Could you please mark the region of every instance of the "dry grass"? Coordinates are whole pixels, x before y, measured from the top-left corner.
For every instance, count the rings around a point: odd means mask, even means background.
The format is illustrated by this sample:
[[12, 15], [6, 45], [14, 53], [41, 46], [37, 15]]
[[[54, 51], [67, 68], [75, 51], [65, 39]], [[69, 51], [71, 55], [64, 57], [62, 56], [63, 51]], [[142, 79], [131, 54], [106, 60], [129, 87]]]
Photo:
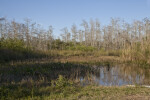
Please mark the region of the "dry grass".
[[85, 56], [87, 57], [79, 56], [73, 56], [69, 57], [65, 57], [61, 58], [56, 59], [58, 58], [54, 59], [54, 61], [67, 62], [119, 62], [121, 60], [120, 57], [108, 56], [101, 56], [97, 57], [93, 56]]

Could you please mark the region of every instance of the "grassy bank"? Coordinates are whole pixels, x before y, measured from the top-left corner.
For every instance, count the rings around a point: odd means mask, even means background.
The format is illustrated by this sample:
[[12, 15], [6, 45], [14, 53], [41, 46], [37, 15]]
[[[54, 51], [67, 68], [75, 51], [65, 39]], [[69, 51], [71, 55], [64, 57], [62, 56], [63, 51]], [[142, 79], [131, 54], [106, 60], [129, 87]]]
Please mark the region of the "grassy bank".
[[32, 80], [31, 83], [26, 86], [24, 86], [24, 84], [15, 85], [15, 84], [5, 86], [1, 86], [0, 89], [0, 99], [3, 100], [26, 100], [102, 100], [100, 99], [107, 100], [109, 99], [114, 100], [124, 100], [131, 99], [148, 100], [150, 97], [150, 89], [138, 86], [134, 87], [129, 87], [125, 86], [119, 87], [108, 87], [91, 85], [85, 86], [84, 87], [79, 85], [79, 84], [69, 80], [67, 80], [61, 76], [58, 76], [60, 77], [56, 80], [52, 81], [52, 84], [50, 85], [45, 86], [45, 85], [38, 87]]

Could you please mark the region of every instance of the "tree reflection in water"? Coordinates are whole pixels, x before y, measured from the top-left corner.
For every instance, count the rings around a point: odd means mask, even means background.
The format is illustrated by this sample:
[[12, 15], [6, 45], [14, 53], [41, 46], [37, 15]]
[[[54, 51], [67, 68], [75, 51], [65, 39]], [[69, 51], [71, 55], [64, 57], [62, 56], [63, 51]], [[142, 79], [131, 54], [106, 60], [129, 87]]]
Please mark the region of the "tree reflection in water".
[[[115, 86], [128, 85], [132, 84], [145, 85], [150, 85], [150, 70], [148, 69], [144, 69], [136, 66], [130, 65], [131, 66], [127, 65], [117, 65], [113, 66], [107, 65], [109, 66], [102, 66], [98, 67], [97, 72], [95, 73], [90, 73], [90, 75], [92, 79], [89, 81], [87, 77], [86, 76], [82, 76], [82, 79], [80, 76], [80, 79], [85, 80], [89, 82], [92, 82], [91, 81], [91, 80], [95, 83], [99, 85], [110, 86]], [[99, 76], [98, 73], [98, 69], [99, 71]]]

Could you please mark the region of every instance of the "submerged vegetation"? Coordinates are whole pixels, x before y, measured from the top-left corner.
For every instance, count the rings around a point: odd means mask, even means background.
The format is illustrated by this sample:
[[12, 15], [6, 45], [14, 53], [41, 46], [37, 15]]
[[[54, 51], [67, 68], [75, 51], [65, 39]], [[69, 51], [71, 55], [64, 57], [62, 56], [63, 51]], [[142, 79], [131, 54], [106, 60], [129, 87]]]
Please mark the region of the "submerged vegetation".
[[[150, 62], [149, 60], [150, 56], [150, 20], [147, 18], [141, 21], [135, 21], [130, 24], [123, 21], [119, 19], [111, 19], [110, 24], [106, 26], [102, 26], [98, 20], [92, 20], [88, 23], [85, 19], [81, 24], [82, 28], [78, 29], [76, 25], [72, 25], [70, 31], [66, 28], [61, 29], [62, 33], [58, 39], [54, 38], [53, 32], [53, 28], [51, 25], [46, 31], [38, 24], [33, 23], [31, 20], [27, 19], [26, 18], [25, 23], [19, 23], [14, 20], [13, 21], [9, 21], [2, 17], [0, 20], [0, 100], [32, 99], [32, 100], [45, 99], [45, 100], [50, 99], [92, 99], [94, 100], [98, 98], [101, 99], [130, 99], [132, 94], [133, 98], [149, 99], [150, 91], [148, 88], [141, 87], [140, 85], [146, 84], [148, 85], [150, 84], [149, 80], [150, 74], [149, 66]], [[124, 86], [127, 84], [137, 84], [137, 87], [130, 87]], [[117, 67], [119, 64], [125, 64], [123, 63], [129, 64], [125, 66], [121, 65], [121, 68]], [[97, 86], [100, 85], [104, 85], [109, 86], [108, 82], [113, 87]], [[114, 86], [118, 83], [122, 87]]]

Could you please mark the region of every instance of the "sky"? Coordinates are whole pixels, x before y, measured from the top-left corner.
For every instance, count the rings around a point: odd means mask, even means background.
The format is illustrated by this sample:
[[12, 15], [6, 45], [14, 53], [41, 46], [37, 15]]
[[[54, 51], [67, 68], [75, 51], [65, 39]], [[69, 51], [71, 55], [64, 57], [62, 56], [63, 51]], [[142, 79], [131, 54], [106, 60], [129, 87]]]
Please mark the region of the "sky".
[[14, 19], [18, 22], [22, 22], [26, 18], [32, 19], [32, 21], [42, 25], [43, 27], [47, 29], [50, 24], [54, 27], [54, 34], [57, 38], [61, 32], [60, 30], [65, 27], [71, 28], [72, 24], [76, 24], [79, 29], [81, 22], [82, 24], [82, 20], [86, 20], [88, 21], [91, 19], [99, 19], [100, 22], [104, 25], [109, 23], [111, 18], [119, 18], [123, 19], [128, 22], [132, 22], [134, 20], [141, 20], [146, 17], [150, 18], [150, 0], [0, 0], [0, 17], [5, 17], [9, 20], [13, 20]]

